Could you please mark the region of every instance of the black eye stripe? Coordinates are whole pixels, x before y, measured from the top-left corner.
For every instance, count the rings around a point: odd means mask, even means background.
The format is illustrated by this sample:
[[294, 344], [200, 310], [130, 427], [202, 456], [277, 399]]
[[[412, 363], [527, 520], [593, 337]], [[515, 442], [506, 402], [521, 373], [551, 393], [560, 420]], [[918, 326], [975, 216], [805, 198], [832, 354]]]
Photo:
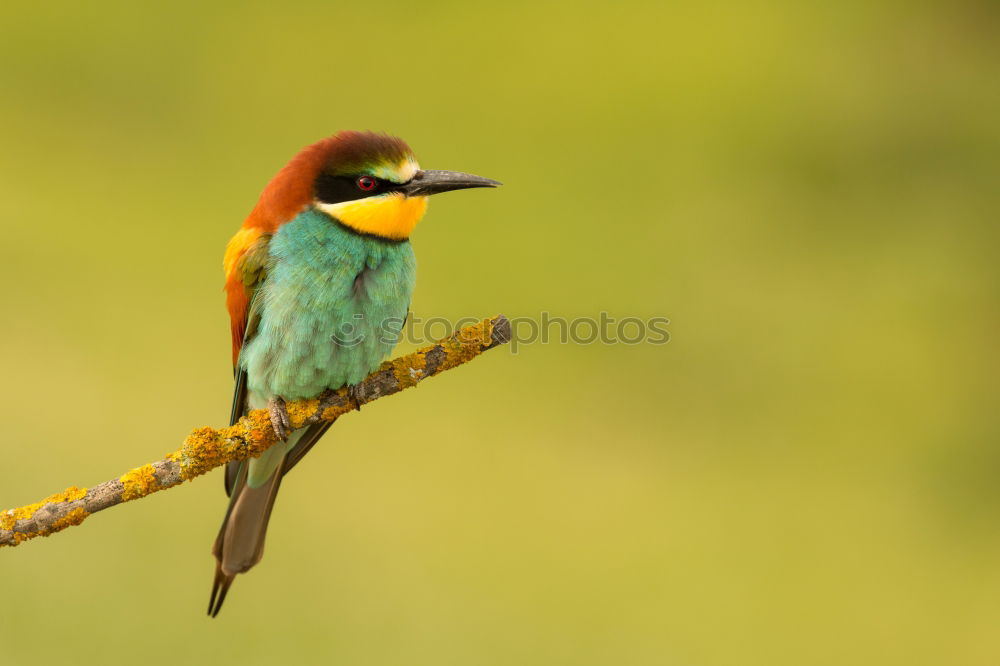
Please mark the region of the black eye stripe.
[[[344, 175], [333, 175], [322, 173], [317, 177], [314, 186], [315, 198], [322, 203], [337, 203], [365, 198], [394, 191], [399, 191], [401, 185], [389, 181], [373, 177], [368, 174]], [[356, 182], [362, 177], [369, 177], [376, 181], [375, 187], [369, 190], [361, 190]]]

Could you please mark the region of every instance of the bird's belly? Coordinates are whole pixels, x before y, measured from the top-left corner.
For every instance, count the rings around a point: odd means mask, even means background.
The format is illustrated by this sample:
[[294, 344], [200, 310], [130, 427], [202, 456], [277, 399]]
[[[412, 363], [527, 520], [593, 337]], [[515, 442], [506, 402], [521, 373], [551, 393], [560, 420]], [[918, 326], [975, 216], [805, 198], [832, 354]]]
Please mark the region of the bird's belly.
[[409, 246], [403, 251], [367, 259], [358, 266], [308, 265], [271, 273], [265, 288], [263, 309], [257, 333], [244, 349], [241, 362], [246, 369], [251, 402], [259, 404], [272, 395], [291, 400], [314, 397], [327, 389], [335, 389], [360, 382], [390, 354], [398, 339], [412, 294], [414, 264]]

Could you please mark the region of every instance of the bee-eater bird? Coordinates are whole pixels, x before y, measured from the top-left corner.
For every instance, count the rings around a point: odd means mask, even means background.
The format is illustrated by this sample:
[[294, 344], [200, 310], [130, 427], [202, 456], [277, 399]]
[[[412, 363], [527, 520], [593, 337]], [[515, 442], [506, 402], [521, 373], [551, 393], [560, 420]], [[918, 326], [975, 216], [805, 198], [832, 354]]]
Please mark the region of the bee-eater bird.
[[217, 563], [209, 610], [211, 617], [217, 615], [236, 575], [252, 568], [262, 557], [267, 523], [282, 479], [328, 429], [330, 423], [321, 423], [290, 433], [285, 401], [315, 397], [328, 389], [356, 386], [388, 356], [401, 333], [415, 283], [415, 257], [408, 237], [426, 210], [428, 195], [466, 188], [497, 187], [500, 182], [464, 173], [421, 169], [408, 145], [398, 138], [376, 133], [344, 131], [305, 147], [267, 185], [252, 211], [226, 248], [225, 261], [227, 305], [231, 320], [235, 388], [231, 414], [231, 425], [252, 409], [267, 408], [279, 442], [255, 459], [227, 464], [224, 483], [230, 501], [213, 550]]

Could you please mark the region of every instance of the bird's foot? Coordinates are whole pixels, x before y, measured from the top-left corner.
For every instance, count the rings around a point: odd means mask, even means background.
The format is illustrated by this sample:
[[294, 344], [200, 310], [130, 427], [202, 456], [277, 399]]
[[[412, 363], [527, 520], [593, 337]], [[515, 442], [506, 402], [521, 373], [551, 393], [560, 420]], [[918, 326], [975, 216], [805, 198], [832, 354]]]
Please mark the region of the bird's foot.
[[362, 404], [367, 401], [366, 396], [361, 387], [361, 384], [353, 384], [347, 386], [347, 394], [349, 398], [355, 402], [357, 411], [360, 411]]
[[286, 408], [284, 399], [279, 396], [269, 398], [267, 406], [272, 427], [276, 435], [280, 441], [286, 441], [292, 429], [290, 419]]

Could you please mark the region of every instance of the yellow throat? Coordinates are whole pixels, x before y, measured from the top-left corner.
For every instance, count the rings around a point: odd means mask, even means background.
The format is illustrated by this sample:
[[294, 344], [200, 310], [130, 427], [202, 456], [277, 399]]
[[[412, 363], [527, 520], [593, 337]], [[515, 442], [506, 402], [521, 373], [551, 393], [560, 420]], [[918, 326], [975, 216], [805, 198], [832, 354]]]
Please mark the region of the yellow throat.
[[400, 240], [408, 238], [413, 229], [425, 213], [427, 206], [427, 196], [407, 197], [400, 193], [392, 193], [384, 195], [356, 200], [330, 204], [317, 202], [316, 207], [355, 231], [395, 240]]

